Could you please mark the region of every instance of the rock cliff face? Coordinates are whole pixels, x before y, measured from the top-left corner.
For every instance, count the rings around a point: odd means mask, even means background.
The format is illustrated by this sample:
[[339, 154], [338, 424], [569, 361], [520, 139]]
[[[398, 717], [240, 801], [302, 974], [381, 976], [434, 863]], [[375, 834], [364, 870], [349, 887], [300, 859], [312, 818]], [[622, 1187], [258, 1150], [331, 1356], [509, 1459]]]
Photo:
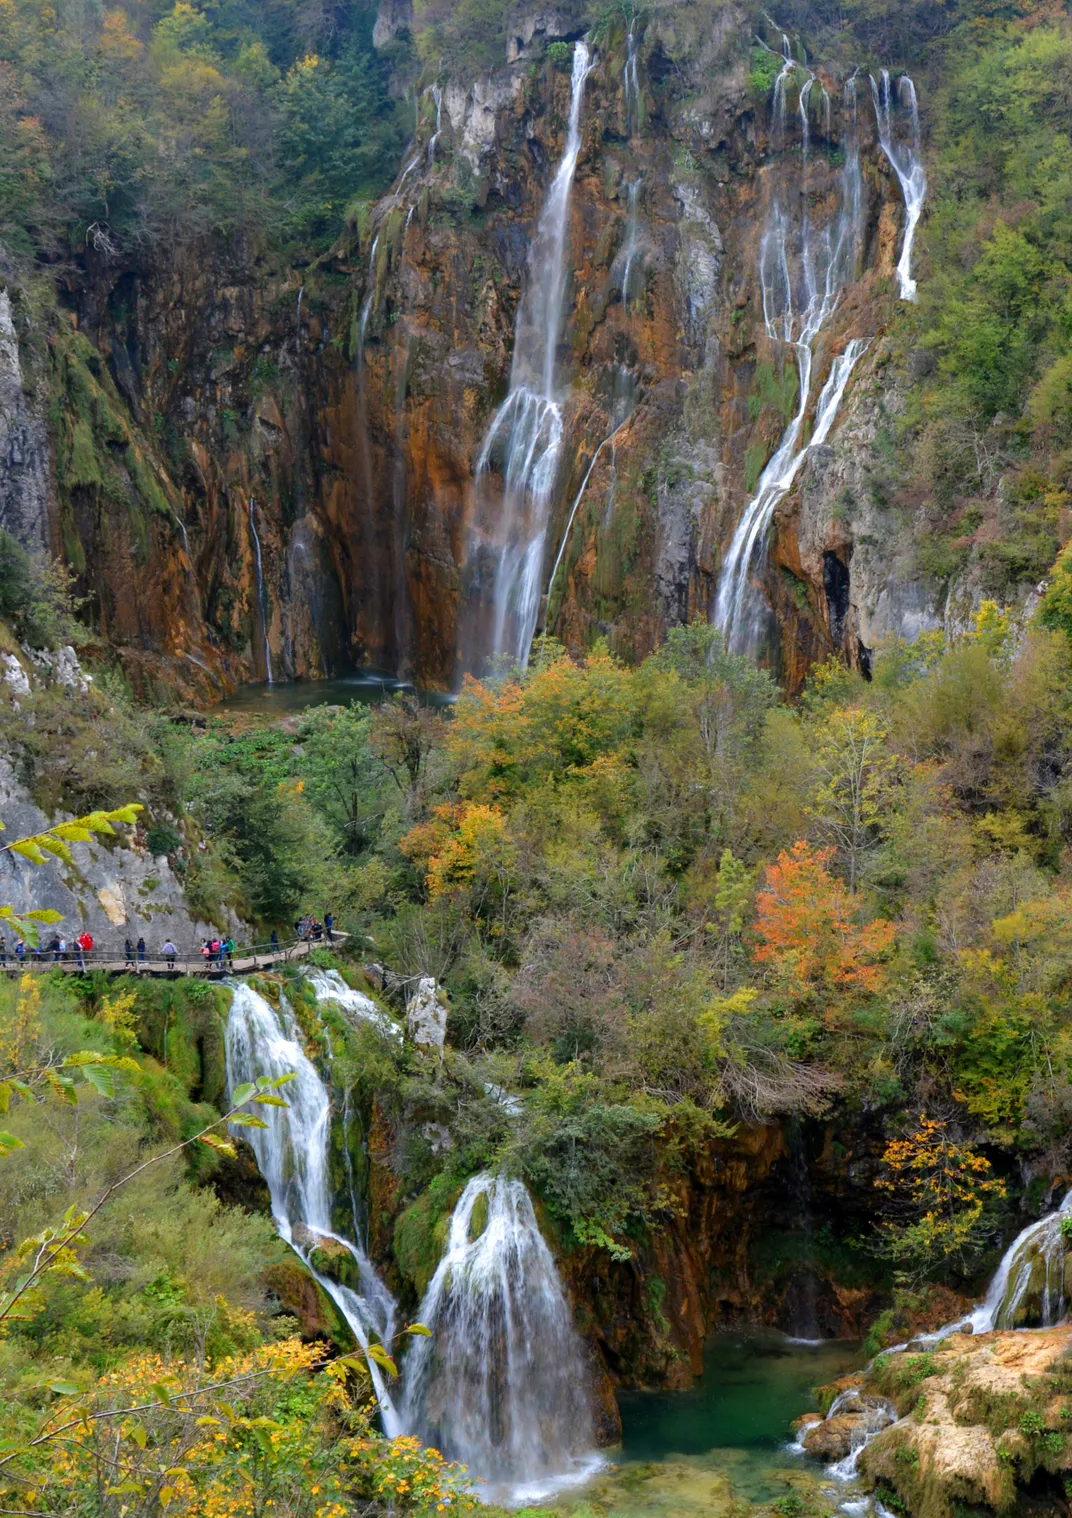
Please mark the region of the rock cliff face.
[[[17, 291], [0, 307], [0, 442], [9, 458], [0, 511], [22, 538], [47, 535], [77, 568], [101, 628], [141, 684], [170, 683], [210, 696], [242, 678], [319, 675], [355, 661], [386, 668], [430, 686], [455, 687], [472, 655], [459, 656], [460, 612], [487, 595], [474, 554], [479, 512], [493, 519], [503, 486], [495, 460], [476, 478], [491, 418], [506, 394], [533, 232], [563, 147], [571, 96], [569, 53], [582, 24], [568, 5], [520, 8], [502, 70], [467, 87], [448, 81], [418, 95], [418, 129], [392, 194], [362, 210], [334, 250], [307, 268], [280, 268], [256, 248], [197, 247], [147, 265], [94, 248], [62, 291], [71, 323], [54, 332], [36, 367], [53, 400], [52, 472], [44, 468], [42, 412], [10, 376], [37, 338]], [[622, 656], [643, 656], [674, 620], [712, 614], [725, 545], [798, 403], [792, 350], [768, 335], [759, 257], [779, 190], [817, 239], [830, 238], [849, 147], [859, 151], [861, 200], [848, 280], [813, 346], [815, 369], [801, 439], [816, 427], [815, 400], [850, 339], [866, 341], [828, 441], [813, 450], [774, 515], [770, 552], [755, 569], [778, 622], [766, 654], [791, 683], [834, 646], [858, 665], [879, 637], [916, 631], [940, 618], [932, 592], [916, 578], [905, 524], [883, 507], [872, 477], [885, 425], [899, 403], [882, 331], [893, 309], [905, 209], [866, 95], [813, 63], [782, 82], [783, 122], [774, 108], [781, 42], [771, 36], [773, 70], [756, 72], [751, 11], [679, 0], [627, 31], [617, 22], [592, 35], [578, 158], [566, 225], [566, 282], [555, 372], [565, 435], [540, 556], [538, 626], [577, 646], [604, 635]], [[408, 19], [405, 4], [384, 5], [376, 38], [385, 47]]]

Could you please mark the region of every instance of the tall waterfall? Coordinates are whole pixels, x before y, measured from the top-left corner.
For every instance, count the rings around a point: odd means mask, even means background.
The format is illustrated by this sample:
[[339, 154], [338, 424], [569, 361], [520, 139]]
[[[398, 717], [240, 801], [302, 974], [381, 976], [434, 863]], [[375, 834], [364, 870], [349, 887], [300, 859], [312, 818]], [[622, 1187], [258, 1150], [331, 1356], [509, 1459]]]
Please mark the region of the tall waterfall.
[[[509, 394], [491, 423], [476, 464], [477, 510], [470, 536], [468, 614], [459, 647], [461, 668], [473, 669], [504, 653], [526, 663], [537, 621], [549, 526], [564, 439], [564, 397], [560, 390], [558, 356], [568, 278], [566, 259], [571, 192], [582, 140], [581, 125], [585, 85], [591, 66], [586, 43], [575, 43], [572, 68], [571, 101], [565, 150], [549, 189], [529, 254], [527, 287], [519, 306]], [[502, 473], [503, 493], [489, 491], [486, 478], [492, 470]]]
[[888, 70], [882, 70], [879, 83], [870, 75], [870, 84], [880, 144], [899, 181], [905, 205], [906, 218], [903, 245], [897, 269], [901, 298], [908, 301], [916, 299], [917, 285], [911, 274], [912, 248], [926, 193], [926, 179], [922, 158], [918, 103], [913, 80], [905, 73], [897, 80], [896, 93], [900, 106], [908, 112], [911, 134], [910, 141], [894, 142], [894, 92]]
[[[226, 1064], [229, 1090], [260, 1075], [274, 1078], [291, 1072], [296, 1077], [283, 1088], [287, 1109], [257, 1108], [268, 1128], [239, 1130], [252, 1144], [262, 1176], [269, 1186], [275, 1225], [336, 1304], [359, 1343], [366, 1349], [370, 1342], [390, 1340], [394, 1327], [396, 1303], [357, 1242], [333, 1230], [328, 1158], [331, 1127], [331, 1106], [328, 1092], [301, 1045], [300, 1034], [283, 998], [278, 1011], [249, 985], [236, 982], [226, 1033]], [[322, 1240], [341, 1247], [356, 1268], [360, 1290], [346, 1286], [314, 1268], [309, 1259]], [[369, 1362], [386, 1434], [394, 1438], [403, 1427], [378, 1367]]]
[[[252, 497], [248, 504], [248, 513], [254, 550], [254, 562], [258, 607], [260, 618], [267, 680], [268, 684], [273, 684], [273, 674], [269, 636], [269, 609], [267, 593], [264, 577], [261, 544], [255, 521], [255, 507]], [[185, 528], [183, 534], [185, 542]]]
[[[770, 612], [752, 577], [765, 548], [773, 512], [790, 488], [809, 451], [824, 442], [834, 422], [853, 367], [866, 345], [855, 338], [833, 362], [816, 406], [814, 430], [808, 442], [800, 446], [811, 398], [816, 343], [832, 316], [843, 288], [854, 277], [863, 230], [863, 194], [855, 120], [855, 80], [846, 89], [846, 113], [850, 118], [836, 214], [821, 229], [813, 226], [809, 204], [811, 156], [809, 103], [814, 88], [824, 88], [810, 73], [800, 89], [798, 108], [802, 142], [798, 171], [791, 174], [788, 191], [775, 176], [759, 251], [764, 323], [769, 340], [795, 350], [799, 385], [798, 404], [743, 513], [723, 562], [713, 619], [733, 652], [754, 653]], [[775, 143], [784, 147], [787, 126], [786, 87], [797, 65], [787, 38], [783, 36], [783, 67], [775, 83], [772, 131]]]
[[420, 1306], [418, 1319], [432, 1330], [432, 1338], [416, 1340], [407, 1359], [404, 1416], [408, 1429], [452, 1458], [463, 1462], [488, 1483], [488, 1495], [519, 1502], [538, 1501], [543, 1493], [586, 1479], [596, 1466], [594, 1428], [582, 1349], [554, 1262], [539, 1230], [527, 1190], [521, 1182], [481, 1174], [469, 1181], [452, 1216], [448, 1246]]
[[634, 137], [640, 130], [642, 115], [638, 62], [638, 52], [635, 32], [636, 16], [631, 19], [627, 37], [627, 50], [625, 67], [623, 73], [623, 82], [625, 99], [627, 136]]

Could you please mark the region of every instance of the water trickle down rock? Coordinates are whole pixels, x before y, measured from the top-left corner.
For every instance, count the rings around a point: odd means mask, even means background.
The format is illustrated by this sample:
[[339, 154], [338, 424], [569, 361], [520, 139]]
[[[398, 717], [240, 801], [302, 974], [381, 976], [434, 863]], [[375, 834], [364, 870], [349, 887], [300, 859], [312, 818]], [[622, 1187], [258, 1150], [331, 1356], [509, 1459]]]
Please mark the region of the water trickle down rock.
[[[879, 84], [869, 75], [880, 145], [896, 175], [903, 195], [906, 217], [902, 249], [897, 268], [900, 293], [903, 300], [915, 301], [918, 285], [910, 273], [914, 238], [925, 200], [927, 184], [922, 157], [918, 102], [913, 80], [903, 73], [897, 81], [895, 93], [888, 70], [881, 70]], [[911, 140], [898, 142], [894, 138], [895, 125], [894, 108], [898, 103], [909, 113]]]
[[[753, 578], [764, 560], [773, 511], [789, 491], [808, 453], [822, 445], [832, 428], [854, 365], [867, 344], [854, 338], [834, 361], [819, 396], [811, 438], [801, 446], [812, 389], [816, 342], [830, 321], [844, 286], [854, 277], [864, 217], [859, 148], [855, 127], [855, 80], [846, 89], [846, 117], [850, 116], [838, 208], [832, 221], [820, 229], [812, 225], [808, 194], [810, 134], [809, 101], [816, 79], [810, 73], [799, 91], [799, 117], [802, 142], [799, 175], [786, 160], [791, 180], [784, 186], [775, 175], [760, 243], [760, 273], [765, 333], [771, 341], [795, 350], [799, 382], [798, 404], [737, 525], [722, 566], [713, 618], [734, 653], [755, 653], [763, 643], [771, 613]], [[799, 67], [787, 38], [783, 37], [783, 66], [774, 86], [772, 136], [777, 146], [786, 147], [786, 85]]]
[[469, 1180], [452, 1216], [448, 1246], [419, 1308], [418, 1319], [433, 1332], [413, 1345], [405, 1367], [404, 1418], [408, 1430], [468, 1467], [487, 1483], [486, 1498], [522, 1504], [588, 1478], [596, 1466], [594, 1424], [584, 1354], [554, 1261], [539, 1229], [528, 1192], [521, 1181], [481, 1174]]
[[334, 1002], [342, 1008], [351, 1022], [368, 1023], [385, 1036], [401, 1041], [403, 1031], [386, 1012], [382, 1011], [370, 997], [346, 984], [337, 970], [324, 970], [316, 969], [308, 972], [308, 979], [319, 1002]]

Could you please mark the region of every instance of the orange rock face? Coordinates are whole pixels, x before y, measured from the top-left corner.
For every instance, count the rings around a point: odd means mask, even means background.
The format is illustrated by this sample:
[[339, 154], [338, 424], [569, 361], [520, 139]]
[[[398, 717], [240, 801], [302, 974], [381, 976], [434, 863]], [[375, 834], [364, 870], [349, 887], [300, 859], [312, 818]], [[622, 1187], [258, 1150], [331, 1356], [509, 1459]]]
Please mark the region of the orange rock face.
[[[143, 522], [92, 484], [71, 486], [54, 523], [57, 548], [72, 525], [86, 552], [83, 578], [105, 636], [143, 684], [169, 683], [205, 697], [245, 678], [322, 675], [354, 663], [383, 668], [436, 688], [459, 683], [459, 615], [481, 592], [469, 565], [478, 460], [493, 412], [506, 393], [532, 232], [562, 148], [571, 90], [568, 74], [521, 56], [500, 75], [467, 91], [448, 87], [436, 152], [418, 142], [413, 170], [330, 253], [304, 269], [284, 269], [256, 250], [192, 249], [163, 267], [92, 266], [71, 293], [78, 330], [92, 343], [156, 480], [162, 504]], [[624, 658], [643, 658], [675, 621], [711, 614], [724, 548], [792, 408], [792, 355], [765, 333], [757, 257], [776, 182], [800, 147], [797, 120], [772, 142], [769, 101], [750, 93], [741, 47], [750, 19], [743, 8], [720, 8], [714, 27], [685, 5], [654, 15], [638, 40], [639, 104], [626, 101], [623, 35], [607, 34], [589, 79], [568, 230], [568, 278], [557, 370], [566, 434], [543, 556], [540, 625], [578, 648], [603, 635]], [[779, 629], [765, 656], [792, 686], [836, 644], [858, 663], [857, 622], [836, 610], [837, 563], [849, 574], [854, 542], [825, 501], [801, 542], [797, 487], [778, 507], [762, 586]], [[858, 112], [864, 211], [855, 272], [817, 346], [814, 392], [851, 336], [875, 340], [884, 322], [902, 211], [864, 107]], [[829, 78], [830, 116], [815, 128], [808, 196], [816, 236], [833, 216], [849, 119], [838, 81]]]

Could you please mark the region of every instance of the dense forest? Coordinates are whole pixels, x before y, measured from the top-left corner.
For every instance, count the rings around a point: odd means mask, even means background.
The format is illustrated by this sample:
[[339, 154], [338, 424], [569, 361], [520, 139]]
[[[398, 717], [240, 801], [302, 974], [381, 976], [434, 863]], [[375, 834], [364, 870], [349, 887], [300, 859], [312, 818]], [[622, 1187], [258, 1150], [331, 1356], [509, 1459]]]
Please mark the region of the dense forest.
[[[1072, 1176], [1072, 28], [1066, 5], [1032, 0], [795, 0], [772, 21], [710, 0], [570, 4], [525, 32], [525, 7], [489, 0], [382, 5], [261, 0], [126, 4], [0, 0], [0, 279], [10, 308], [16, 395], [42, 397], [51, 482], [44, 542], [0, 529], [1, 905], [57, 869], [72, 900], [93, 832], [91, 906], [121, 940], [203, 930], [261, 945], [330, 910], [344, 937], [252, 978], [243, 1017], [268, 1016], [324, 1096], [332, 1212], [320, 1230], [285, 1228], [259, 1137], [299, 1103], [285, 1076], [234, 1081], [236, 981], [14, 965], [14, 940], [57, 925], [10, 908], [0, 931], [0, 1512], [327, 1518], [475, 1508], [463, 1466], [393, 1419], [450, 1251], [475, 1246], [504, 1190], [455, 1223], [474, 1177], [519, 1183], [584, 1341], [594, 1409], [621, 1434], [614, 1394], [691, 1384], [711, 1330], [755, 1322], [800, 1338], [863, 1340], [862, 1358], [955, 1320], [983, 1295], [1018, 1230], [1053, 1213]], [[580, 46], [592, 48], [588, 176], [626, 231], [576, 233], [578, 302], [565, 338], [584, 407], [604, 404], [582, 354], [617, 319], [606, 349], [654, 419], [636, 444], [628, 415], [567, 459], [560, 539], [528, 656], [398, 689], [372, 704], [298, 704], [282, 717], [211, 703], [246, 676], [331, 673], [328, 655], [301, 666], [297, 585], [332, 558], [340, 588], [310, 597], [351, 655], [439, 646], [453, 531], [402, 518], [402, 497], [462, 499], [431, 404], [476, 349], [496, 350], [519, 310], [529, 181], [550, 182], [569, 130]], [[810, 133], [824, 132], [821, 190], [797, 195], [820, 218], [854, 147], [830, 127], [834, 83], [886, 68], [918, 90], [928, 193], [915, 252], [918, 299], [895, 297], [893, 178], [865, 144], [866, 250], [825, 363], [860, 357], [842, 426], [775, 521], [765, 587], [783, 644], [736, 654], [712, 620], [698, 548], [671, 616], [656, 542], [680, 490], [717, 503], [752, 496], [797, 407], [801, 378], [762, 346], [765, 306], [732, 259], [757, 244], [756, 166], [777, 155], [772, 110], [791, 91], [806, 176]], [[942, 1347], [921, 1339], [860, 1392], [915, 1437], [931, 1412], [994, 1438], [993, 1478], [938, 1477], [913, 1445], [874, 1444], [880, 1518], [1068, 1510], [1067, 1362], [994, 1393], [937, 1387]], [[619, 157], [637, 150], [642, 125], [673, 167], [681, 226], [704, 226], [696, 197], [737, 194], [709, 264], [725, 285], [702, 341], [662, 317], [670, 275], [693, 291], [661, 210], [644, 244]], [[1062, 1213], [1028, 1261], [1005, 1329], [1054, 1328], [1071, 1298], [1072, 1222]], [[885, 601], [914, 596], [900, 629], [867, 645], [834, 593], [866, 551], [891, 562]], [[171, 314], [238, 287], [236, 269], [265, 291], [264, 308], [172, 343]], [[714, 26], [736, 125], [700, 133], [697, 77]], [[325, 1282], [371, 1299], [370, 1267], [399, 1314], [367, 1345]], [[839, 1507], [825, 1487], [747, 1499], [777, 1518], [820, 1518]], [[635, 1478], [609, 1496], [546, 1499], [591, 1518], [647, 1511]], [[503, 367], [458, 391], [459, 429], [512, 394]], [[403, 308], [417, 288], [451, 304], [447, 341]], [[624, 249], [652, 266], [649, 286], [608, 293]], [[831, 521], [812, 570], [803, 528], [810, 492]], [[171, 629], [123, 623], [123, 602], [145, 593]], [[363, 1251], [354, 1268], [335, 1233], [342, 1196]], [[418, 996], [445, 1020], [432, 1041], [413, 1031]], [[666, 1513], [746, 1510], [726, 1493]], [[352, 531], [340, 477], [374, 514]], [[455, 98], [493, 121], [482, 148]], [[810, 57], [827, 102], [809, 123]], [[5, 431], [4, 479], [23, 464]]]

